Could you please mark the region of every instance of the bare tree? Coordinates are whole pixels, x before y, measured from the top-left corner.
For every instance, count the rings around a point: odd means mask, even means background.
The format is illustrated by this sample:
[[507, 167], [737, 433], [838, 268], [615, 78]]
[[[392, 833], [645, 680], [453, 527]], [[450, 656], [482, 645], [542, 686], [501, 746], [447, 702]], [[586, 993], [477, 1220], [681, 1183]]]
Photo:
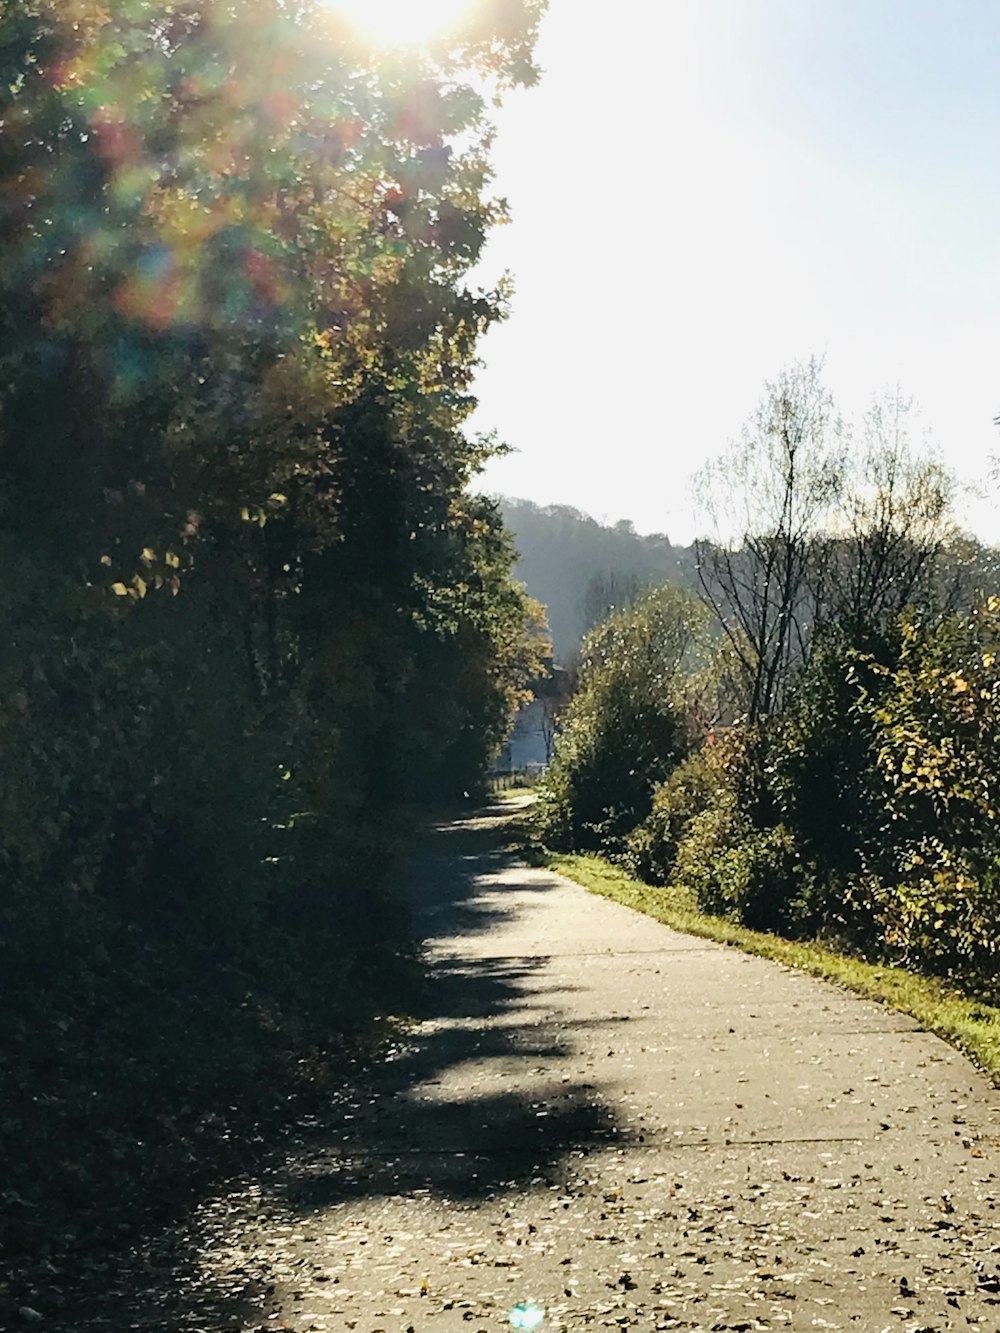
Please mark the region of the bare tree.
[[936, 604], [944, 611], [960, 591], [953, 578], [948, 587], [942, 573], [942, 554], [956, 542], [957, 532], [951, 513], [955, 487], [954, 476], [932, 457], [916, 455], [911, 444], [912, 401], [896, 392], [876, 398], [864, 419], [861, 449], [846, 456], [837, 511], [832, 517], [830, 538], [819, 547], [810, 574], [818, 616], [840, 628], [854, 642], [859, 644], [894, 620], [906, 606]]
[[646, 582], [636, 573], [610, 570], [592, 575], [588, 583], [581, 605], [584, 633], [588, 633], [601, 624], [613, 613], [628, 610], [635, 604], [646, 587]]
[[714, 530], [712, 539], [697, 542], [698, 575], [703, 597], [714, 613], [730, 645], [742, 687], [744, 715], [752, 725], [777, 710], [794, 666], [805, 657], [814, 604], [809, 574], [841, 486], [843, 471], [842, 429], [821, 376], [822, 364], [813, 358], [786, 371], [773, 383], [737, 442], [704, 469], [699, 479], [700, 494]]

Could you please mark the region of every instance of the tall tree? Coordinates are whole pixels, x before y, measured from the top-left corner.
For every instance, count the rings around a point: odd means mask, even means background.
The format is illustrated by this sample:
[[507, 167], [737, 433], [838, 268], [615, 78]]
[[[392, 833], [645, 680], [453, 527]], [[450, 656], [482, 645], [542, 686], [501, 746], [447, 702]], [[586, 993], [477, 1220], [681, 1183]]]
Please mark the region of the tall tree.
[[511, 577], [514, 554], [492, 507], [469, 492], [489, 448], [466, 434], [478, 337], [505, 312], [505, 291], [479, 291], [470, 275], [489, 229], [505, 212], [490, 193], [488, 94], [534, 78], [530, 50], [543, 0], [492, 0], [434, 48], [385, 57], [368, 48], [321, 0], [2, 0], [0, 22], [0, 600], [6, 629], [0, 657], [0, 974], [0, 1064], [19, 1073], [0, 1126], [0, 1156], [18, 1163], [10, 1187], [34, 1198], [47, 1189], [43, 1146], [58, 1143], [73, 1160], [90, 1116], [127, 1132], [87, 1139], [91, 1178], [53, 1169], [52, 1200], [71, 1176], [85, 1202], [96, 1179], [120, 1179], [120, 1143], [170, 1140], [159, 1121], [137, 1127], [147, 1109], [201, 1113], [211, 1090], [244, 1082], [268, 1052], [336, 1026], [357, 994], [378, 1000], [400, 931], [379, 890], [392, 845], [387, 814], [404, 798], [475, 780], [500, 740], [539, 651], [538, 611]]
[[809, 574], [819, 619], [835, 628], [857, 647], [867, 647], [871, 637], [892, 627], [903, 610], [912, 605], [927, 607], [949, 592], [939, 586], [941, 561], [958, 535], [952, 514], [955, 479], [939, 462], [913, 451], [910, 424], [913, 402], [897, 393], [876, 397], [864, 418], [861, 448], [847, 452], [828, 539], [819, 546]]
[[803, 657], [812, 610], [809, 577], [820, 538], [839, 490], [842, 466], [839, 422], [834, 416], [832, 400], [821, 379], [822, 364], [814, 359], [783, 372], [772, 384], [739, 440], [701, 472], [700, 493], [714, 530], [711, 538], [697, 543], [698, 573], [702, 594], [716, 616], [739, 668], [746, 720], [752, 725], [777, 711], [795, 665]]

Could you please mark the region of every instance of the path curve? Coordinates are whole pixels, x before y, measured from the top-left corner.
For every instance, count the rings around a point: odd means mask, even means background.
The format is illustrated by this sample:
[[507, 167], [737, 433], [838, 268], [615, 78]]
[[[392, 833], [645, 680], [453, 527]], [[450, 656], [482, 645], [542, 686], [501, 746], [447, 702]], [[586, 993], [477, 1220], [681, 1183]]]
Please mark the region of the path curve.
[[441, 827], [413, 866], [409, 892], [430, 965], [425, 1014], [408, 1045], [352, 1100], [342, 1134], [322, 1128], [255, 1192], [253, 1207], [229, 1215], [228, 1237], [204, 1255], [205, 1268], [222, 1284], [267, 1258], [272, 1288], [253, 1328], [368, 1333], [463, 1333], [506, 1328], [512, 1307], [531, 1299], [546, 1311], [543, 1329], [767, 1330], [918, 1333], [1000, 1328], [999, 1094], [961, 1055], [902, 1015], [788, 968], [674, 931], [546, 871], [525, 868], [500, 850], [505, 812], [499, 807]]

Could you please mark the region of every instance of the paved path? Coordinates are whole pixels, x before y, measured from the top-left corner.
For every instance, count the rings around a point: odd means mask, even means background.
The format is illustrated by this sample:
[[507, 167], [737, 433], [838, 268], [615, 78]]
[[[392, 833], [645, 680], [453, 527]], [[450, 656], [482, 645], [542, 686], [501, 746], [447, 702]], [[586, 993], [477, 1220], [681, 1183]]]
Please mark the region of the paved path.
[[1000, 1329], [1000, 1096], [961, 1056], [902, 1016], [800, 974], [675, 932], [546, 872], [519, 867], [497, 851], [497, 812], [444, 827], [414, 868], [411, 895], [432, 964], [426, 1015], [407, 1047], [346, 1110], [351, 1118], [334, 1142], [323, 1127], [238, 1208], [226, 1201], [228, 1235], [204, 1259], [217, 1281], [235, 1288], [255, 1271], [274, 1285], [242, 1327], [368, 1333], [461, 1333], [505, 1329], [511, 1307], [528, 1298], [546, 1310], [544, 1329], [860, 1330], [864, 1333]]

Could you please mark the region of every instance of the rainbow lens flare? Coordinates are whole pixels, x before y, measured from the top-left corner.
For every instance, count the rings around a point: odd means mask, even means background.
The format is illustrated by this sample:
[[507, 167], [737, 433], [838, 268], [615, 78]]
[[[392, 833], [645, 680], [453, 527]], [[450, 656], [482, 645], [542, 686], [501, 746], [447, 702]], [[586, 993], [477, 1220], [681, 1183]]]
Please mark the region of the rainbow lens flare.
[[542, 1323], [544, 1319], [544, 1311], [536, 1304], [529, 1302], [524, 1302], [514, 1307], [509, 1316], [509, 1323], [513, 1329], [530, 1331], [537, 1329]]

